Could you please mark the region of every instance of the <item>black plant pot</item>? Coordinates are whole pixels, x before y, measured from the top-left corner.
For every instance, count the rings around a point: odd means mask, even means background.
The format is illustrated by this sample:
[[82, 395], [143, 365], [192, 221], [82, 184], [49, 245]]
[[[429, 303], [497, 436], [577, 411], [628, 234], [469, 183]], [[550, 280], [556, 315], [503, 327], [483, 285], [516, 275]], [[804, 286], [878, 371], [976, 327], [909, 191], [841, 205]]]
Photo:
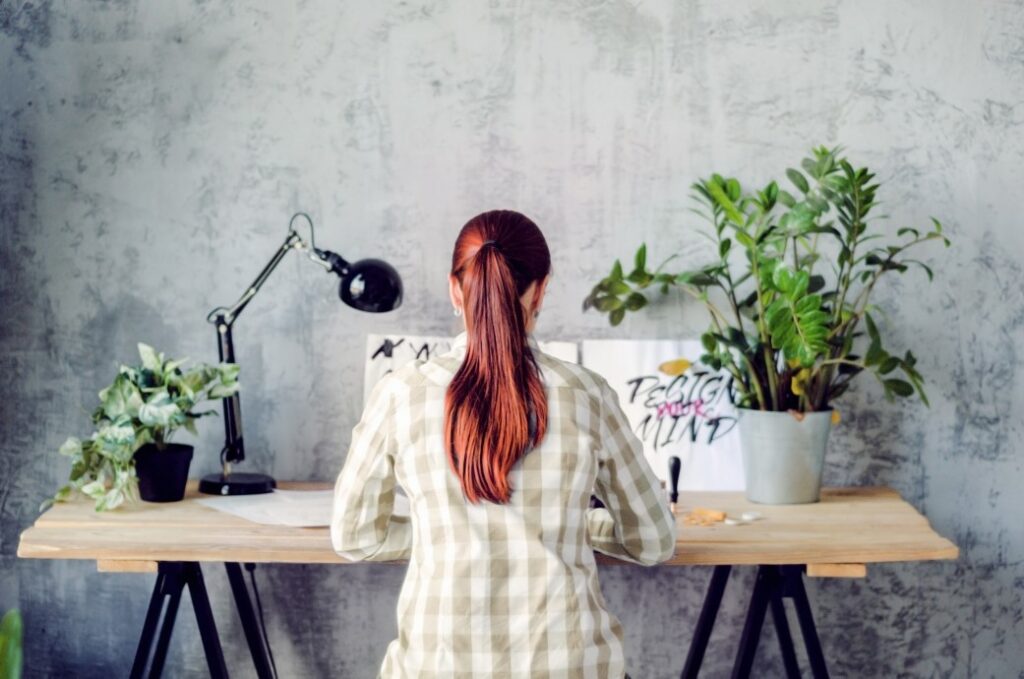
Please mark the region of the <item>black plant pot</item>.
[[174, 502], [183, 499], [188, 476], [188, 471], [194, 450], [194, 446], [172, 443], [164, 444], [164, 449], [158, 449], [156, 444], [151, 443], [143, 446], [137, 450], [134, 457], [136, 472], [139, 482], [139, 492], [142, 500], [152, 502]]

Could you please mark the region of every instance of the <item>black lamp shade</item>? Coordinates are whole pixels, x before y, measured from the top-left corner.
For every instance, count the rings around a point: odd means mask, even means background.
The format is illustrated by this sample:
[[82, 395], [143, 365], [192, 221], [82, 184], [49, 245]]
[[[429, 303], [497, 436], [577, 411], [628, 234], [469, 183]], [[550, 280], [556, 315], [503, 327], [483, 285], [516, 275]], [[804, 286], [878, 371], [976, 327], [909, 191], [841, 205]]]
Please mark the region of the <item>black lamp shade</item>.
[[371, 258], [361, 260], [349, 265], [341, 278], [339, 293], [341, 300], [346, 304], [360, 311], [375, 313], [391, 311], [400, 306], [403, 293], [402, 281], [397, 271], [389, 264], [381, 260]]

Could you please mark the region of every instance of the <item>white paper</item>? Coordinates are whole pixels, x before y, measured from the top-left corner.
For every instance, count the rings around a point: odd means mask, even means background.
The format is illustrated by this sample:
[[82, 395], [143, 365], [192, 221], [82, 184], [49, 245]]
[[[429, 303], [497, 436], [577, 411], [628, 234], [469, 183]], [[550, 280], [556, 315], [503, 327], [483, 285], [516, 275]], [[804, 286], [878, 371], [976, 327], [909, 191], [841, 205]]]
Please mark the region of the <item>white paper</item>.
[[[236, 496], [214, 496], [197, 499], [199, 503], [217, 510], [260, 524], [296, 527], [329, 527], [332, 514], [333, 498], [333, 490], [304, 491], [275, 489], [272, 493]], [[396, 493], [394, 513], [408, 515], [409, 511], [407, 497]]]
[[542, 352], [564, 361], [575, 363], [579, 363], [579, 347], [576, 342], [558, 341], [539, 341], [538, 346]]
[[366, 351], [366, 360], [364, 370], [364, 405], [372, 389], [382, 377], [414, 360], [422, 359], [427, 360], [434, 356], [447, 352], [451, 346], [452, 338], [436, 336], [394, 335], [369, 334], [367, 338]]
[[[450, 350], [453, 338], [437, 336], [393, 335], [370, 334], [367, 339], [364, 375], [364, 405], [374, 385], [380, 378], [394, 370], [400, 368], [411, 361], [421, 359], [426, 360]], [[564, 361], [578, 362], [578, 345], [574, 342], [552, 341], [537, 343], [542, 351]]]
[[[582, 344], [582, 364], [605, 377], [618, 394], [620, 403], [634, 430], [644, 443], [646, 457], [659, 479], [665, 480], [668, 488], [668, 461], [671, 456], [680, 457], [681, 465], [679, 488], [683, 490], [741, 490], [745, 486], [736, 420], [736, 410], [730, 399], [728, 373], [714, 371], [698, 362], [704, 350], [698, 340], [585, 340]], [[659, 368], [664, 362], [686, 359], [692, 366], [680, 375], [668, 375]]]

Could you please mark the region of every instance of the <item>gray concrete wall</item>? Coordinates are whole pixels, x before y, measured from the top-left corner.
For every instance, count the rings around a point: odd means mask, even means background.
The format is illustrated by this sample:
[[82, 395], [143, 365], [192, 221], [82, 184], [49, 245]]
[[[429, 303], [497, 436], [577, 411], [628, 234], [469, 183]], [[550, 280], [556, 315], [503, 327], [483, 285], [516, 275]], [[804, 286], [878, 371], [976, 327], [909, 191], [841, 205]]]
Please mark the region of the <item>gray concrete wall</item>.
[[[892, 347], [916, 349], [933, 404], [887, 404], [867, 378], [844, 400], [826, 474], [828, 484], [892, 484], [963, 550], [960, 562], [872, 567], [866, 581], [812, 581], [809, 586], [834, 676], [1024, 677], [1022, 483], [1024, 290], [1024, 229], [1019, 214], [1024, 138], [1024, 3], [848, 1], [732, 2], [669, 1], [184, 2], [4, 0], [0, 4], [0, 376], [0, 608], [18, 604], [25, 612], [29, 676], [106, 676], [127, 671], [153, 577], [97, 574], [93, 563], [19, 562], [14, 557], [18, 535], [68, 471], [55, 449], [67, 434], [85, 433], [96, 392], [143, 339], [170, 353], [213, 361], [216, 349], [205, 311], [236, 296], [281, 241], [288, 215], [302, 208], [317, 218], [320, 242], [351, 257], [384, 256], [402, 270], [407, 300], [396, 314], [372, 318], [341, 307], [328, 276], [298, 256], [285, 263], [236, 327], [251, 466], [285, 479], [333, 479], [360, 408], [362, 345], [368, 331], [450, 332], [455, 327], [445, 292], [446, 266], [457, 227], [483, 208], [512, 207], [530, 214], [550, 237], [556, 275], [538, 333], [549, 338], [674, 336], [701, 328], [700, 314], [676, 299], [612, 331], [601, 316], [580, 313], [580, 302], [593, 281], [645, 239], [654, 252], [692, 251], [694, 218], [687, 213], [689, 183], [714, 169], [760, 182], [799, 160], [811, 144], [839, 142], [887, 182], [882, 193], [893, 227], [942, 217], [956, 243], [950, 251], [926, 253], [938, 271], [934, 285], [914, 275], [878, 290]], [[267, 622], [282, 676], [372, 676], [392, 635], [401, 567], [278, 567], [260, 569]], [[614, 567], [600, 573], [609, 604], [624, 622], [634, 677], [671, 677], [682, 665], [708, 570]], [[726, 676], [739, 630], [749, 573], [735, 576], [707, 661], [707, 677]], [[246, 677], [246, 651], [219, 569], [207, 575], [230, 664]], [[169, 676], [204, 676], [204, 663], [187, 604], [170, 650]], [[203, 427], [194, 472], [214, 471], [220, 424]], [[756, 664], [758, 676], [782, 676], [770, 624]], [[666, 606], [664, 593], [681, 591], [684, 603]]]

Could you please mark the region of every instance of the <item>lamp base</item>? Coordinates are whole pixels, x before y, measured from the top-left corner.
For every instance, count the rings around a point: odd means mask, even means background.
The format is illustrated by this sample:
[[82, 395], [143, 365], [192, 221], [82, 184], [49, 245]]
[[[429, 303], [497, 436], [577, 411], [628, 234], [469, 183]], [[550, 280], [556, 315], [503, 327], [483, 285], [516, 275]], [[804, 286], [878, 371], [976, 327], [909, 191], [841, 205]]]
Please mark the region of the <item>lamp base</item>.
[[205, 475], [199, 482], [199, 492], [214, 495], [241, 495], [262, 494], [272, 492], [276, 485], [276, 481], [268, 475], [257, 473], [234, 472], [226, 476], [220, 473]]

